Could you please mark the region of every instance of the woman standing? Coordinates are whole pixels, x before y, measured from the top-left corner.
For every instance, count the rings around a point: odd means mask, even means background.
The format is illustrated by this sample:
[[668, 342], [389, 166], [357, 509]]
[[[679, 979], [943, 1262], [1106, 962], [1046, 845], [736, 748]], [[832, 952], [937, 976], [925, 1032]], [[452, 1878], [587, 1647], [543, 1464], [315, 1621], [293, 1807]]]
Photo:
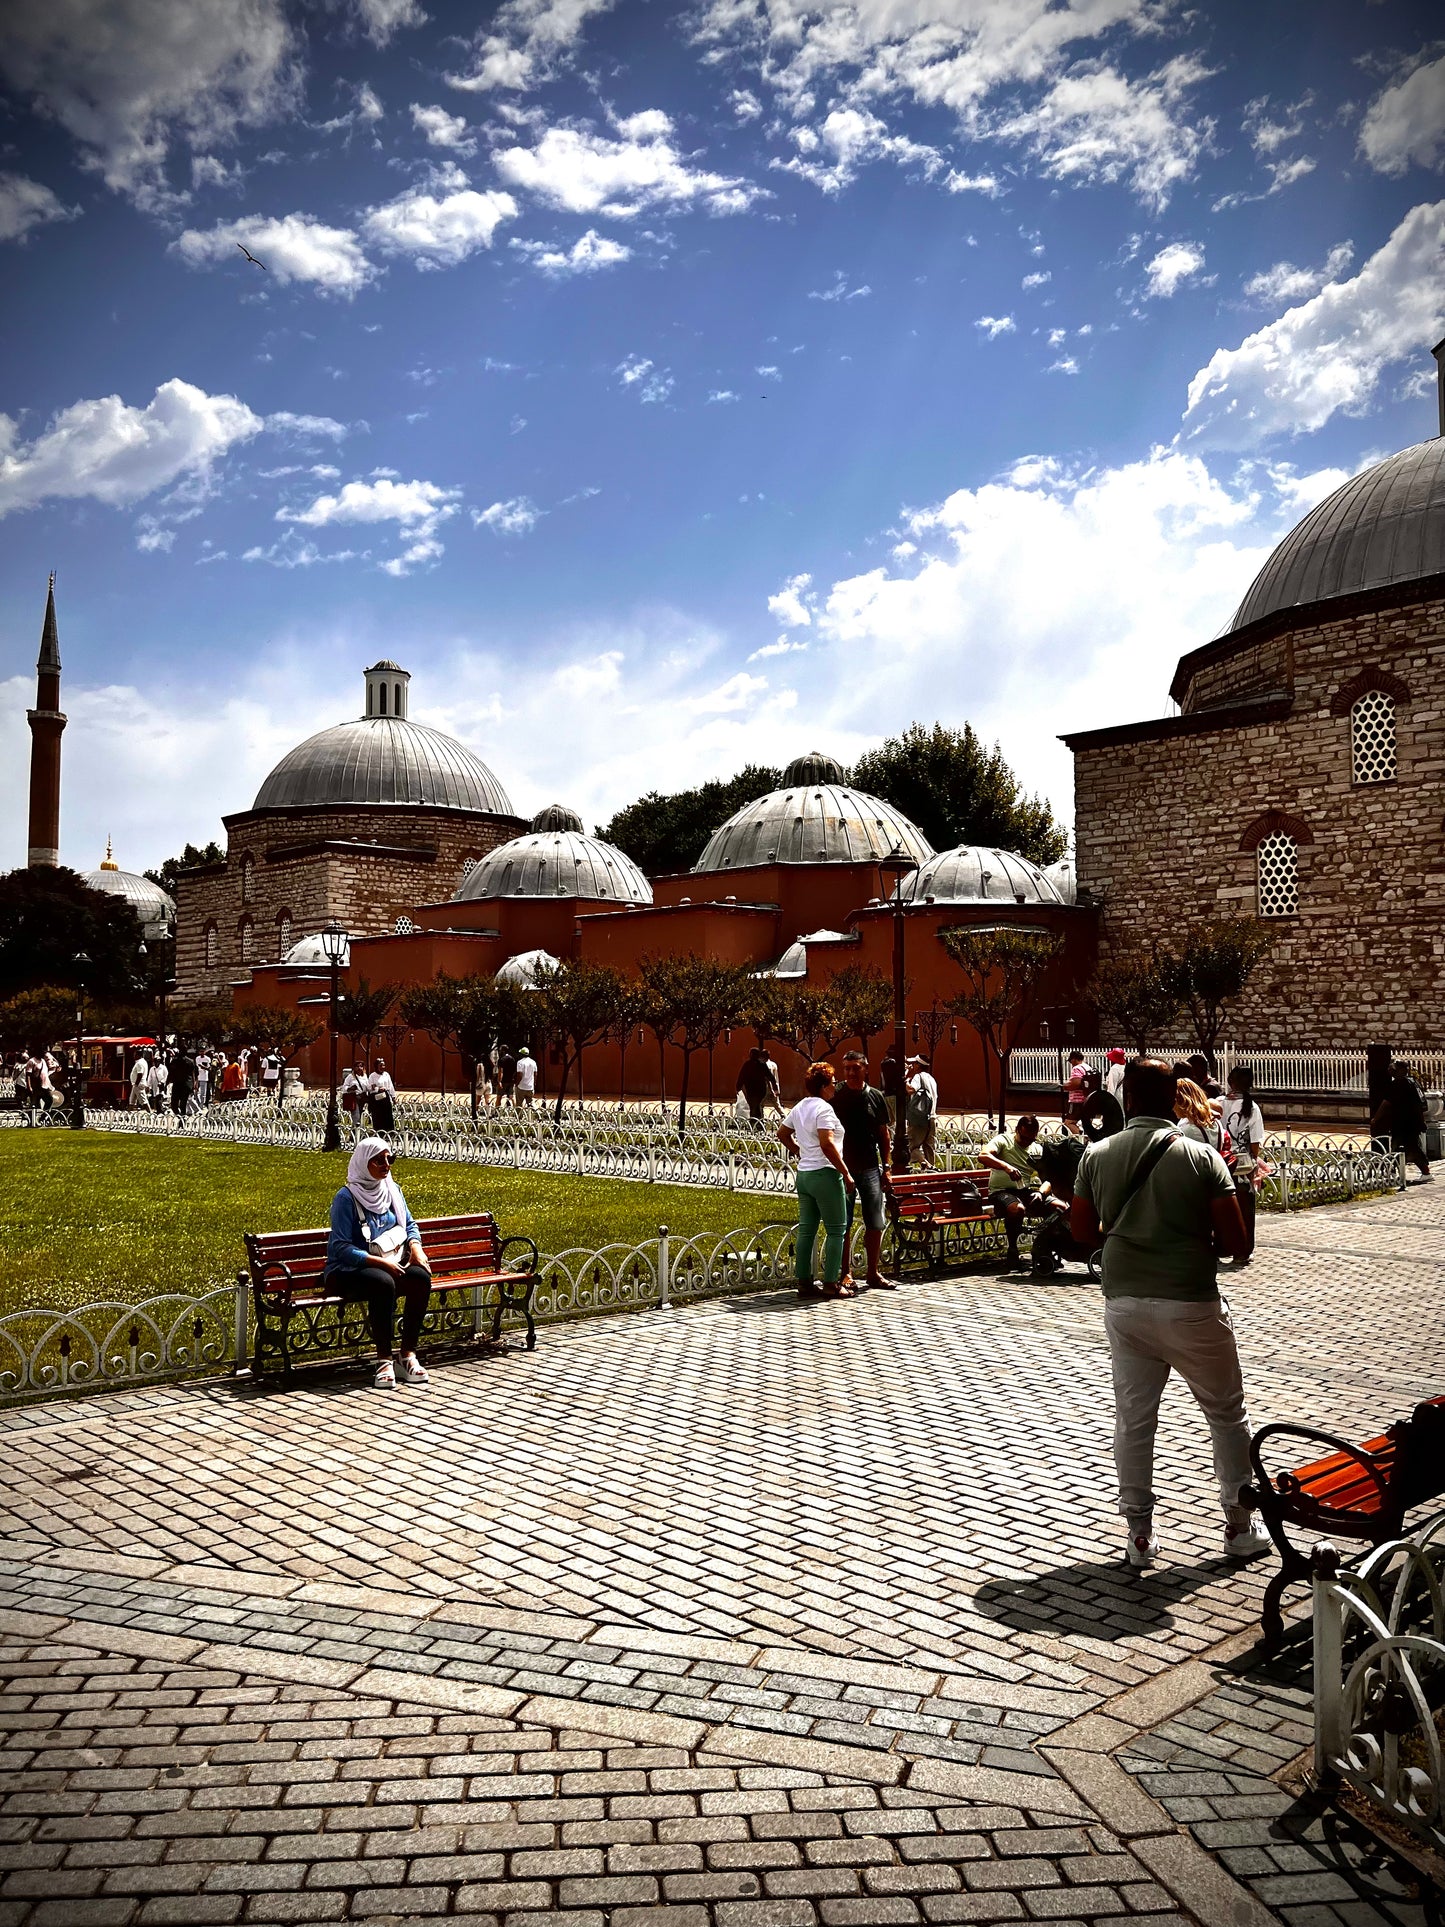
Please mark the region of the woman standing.
[[1226, 1155], [1225, 1147], [1229, 1140], [1227, 1129], [1217, 1116], [1206, 1092], [1198, 1083], [1183, 1077], [1177, 1081], [1175, 1113], [1181, 1124], [1181, 1134], [1206, 1144], [1222, 1156]]
[[1238, 1066], [1229, 1071], [1222, 1122], [1230, 1137], [1235, 1155], [1234, 1173], [1237, 1195], [1247, 1234], [1246, 1256], [1235, 1260], [1237, 1266], [1247, 1264], [1254, 1253], [1257, 1205], [1256, 1193], [1265, 1134], [1263, 1117], [1253, 1095], [1253, 1073], [1248, 1067]]
[[[789, 1113], [777, 1133], [782, 1144], [799, 1162], [795, 1182], [800, 1206], [795, 1258], [795, 1274], [800, 1298], [854, 1296], [853, 1282], [842, 1280], [842, 1264], [848, 1224], [847, 1190], [853, 1184], [842, 1158], [843, 1126], [830, 1101], [837, 1085], [833, 1066], [823, 1061], [810, 1065], [805, 1077], [805, 1095]], [[820, 1222], [825, 1232], [821, 1288], [813, 1280], [813, 1255]]]
[[[397, 1384], [428, 1385], [430, 1376], [418, 1360], [415, 1349], [433, 1283], [418, 1228], [390, 1171], [393, 1153], [379, 1137], [365, 1137], [350, 1155], [346, 1182], [332, 1200], [325, 1279], [348, 1302], [366, 1301], [378, 1359], [373, 1387], [393, 1390]], [[397, 1292], [404, 1293], [399, 1370], [392, 1361]]]

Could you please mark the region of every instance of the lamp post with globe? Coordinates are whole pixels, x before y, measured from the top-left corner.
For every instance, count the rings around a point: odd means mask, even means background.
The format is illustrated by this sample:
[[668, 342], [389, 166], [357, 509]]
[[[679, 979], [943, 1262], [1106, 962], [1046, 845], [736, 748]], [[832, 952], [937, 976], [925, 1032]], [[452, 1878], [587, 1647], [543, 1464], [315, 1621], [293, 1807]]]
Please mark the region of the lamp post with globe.
[[85, 1091], [84, 1049], [83, 1044], [86, 996], [84, 974], [93, 960], [83, 951], [76, 954], [73, 959], [78, 981], [76, 1020], [76, 1053], [72, 1076], [72, 1103], [70, 1124], [73, 1130], [85, 1129], [84, 1099]]
[[[894, 1006], [894, 1053], [901, 1074], [907, 1058], [907, 1030], [905, 1004], [905, 945], [904, 902], [901, 891], [902, 880], [918, 868], [917, 860], [904, 852], [899, 844], [877, 864], [880, 873], [892, 879], [893, 938], [892, 979]], [[903, 1173], [909, 1169], [909, 1153], [905, 1117], [906, 1097], [893, 1132], [891, 1163], [894, 1172]]]
[[341, 1148], [337, 1090], [337, 1066], [340, 978], [340, 969], [349, 952], [348, 934], [335, 918], [328, 920], [321, 933], [321, 946], [330, 969], [329, 1018], [329, 1092], [323, 1151], [334, 1152]]

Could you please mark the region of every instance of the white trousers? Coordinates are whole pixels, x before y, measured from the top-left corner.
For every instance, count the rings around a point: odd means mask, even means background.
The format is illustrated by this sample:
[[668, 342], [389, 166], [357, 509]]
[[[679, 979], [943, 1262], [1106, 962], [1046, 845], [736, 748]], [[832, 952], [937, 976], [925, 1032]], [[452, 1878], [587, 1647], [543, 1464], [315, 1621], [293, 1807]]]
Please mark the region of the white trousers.
[[1118, 1511], [1132, 1519], [1147, 1519], [1155, 1509], [1152, 1474], [1159, 1405], [1172, 1368], [1185, 1382], [1209, 1423], [1221, 1502], [1227, 1508], [1237, 1504], [1240, 1488], [1250, 1482], [1249, 1442], [1251, 1437], [1237, 1347], [1227, 1305], [1223, 1300], [1180, 1301], [1141, 1297], [1113, 1297], [1105, 1300], [1105, 1320], [1110, 1350], [1116, 1407], [1114, 1447], [1119, 1486]]

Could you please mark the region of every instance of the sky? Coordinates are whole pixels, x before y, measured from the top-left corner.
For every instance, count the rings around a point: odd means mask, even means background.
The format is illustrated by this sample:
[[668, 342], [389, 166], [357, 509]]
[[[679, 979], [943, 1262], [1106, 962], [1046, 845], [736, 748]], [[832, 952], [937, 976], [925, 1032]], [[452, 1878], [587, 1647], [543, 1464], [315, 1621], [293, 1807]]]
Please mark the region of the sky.
[[496, 772], [522, 815], [559, 800], [598, 824], [631, 799], [819, 748], [846, 760], [913, 721], [973, 724], [1068, 819], [1072, 768], [1058, 732], [1163, 714], [1176, 657], [1219, 633], [1276, 541], [1359, 467], [1437, 432], [1433, 345], [1445, 332], [1445, 47], [1438, 10], [1413, 0], [1312, 0], [1193, 6], [1162, 0], [509, 0], [497, 7], [446, 0], [10, 0], [0, 30], [0, 869], [24, 861], [27, 725], [48, 571], [55, 570], [64, 677], [63, 860], [140, 869], [215, 835], [293, 742], [361, 711], [363, 666], [386, 655], [412, 671], [411, 716], [461, 736]]

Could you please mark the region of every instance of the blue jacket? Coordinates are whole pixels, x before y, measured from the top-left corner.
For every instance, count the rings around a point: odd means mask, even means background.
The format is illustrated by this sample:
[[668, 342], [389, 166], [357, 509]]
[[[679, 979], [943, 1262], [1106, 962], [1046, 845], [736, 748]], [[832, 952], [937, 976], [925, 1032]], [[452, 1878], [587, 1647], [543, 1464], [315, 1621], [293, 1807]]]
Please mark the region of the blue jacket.
[[[365, 1245], [398, 1222], [397, 1213], [389, 1210], [373, 1219], [366, 1218], [351, 1191], [344, 1186], [335, 1195], [330, 1212], [330, 1232], [327, 1251], [326, 1270], [359, 1270], [371, 1261]], [[402, 1197], [402, 1207], [407, 1242], [421, 1239], [418, 1227]]]

